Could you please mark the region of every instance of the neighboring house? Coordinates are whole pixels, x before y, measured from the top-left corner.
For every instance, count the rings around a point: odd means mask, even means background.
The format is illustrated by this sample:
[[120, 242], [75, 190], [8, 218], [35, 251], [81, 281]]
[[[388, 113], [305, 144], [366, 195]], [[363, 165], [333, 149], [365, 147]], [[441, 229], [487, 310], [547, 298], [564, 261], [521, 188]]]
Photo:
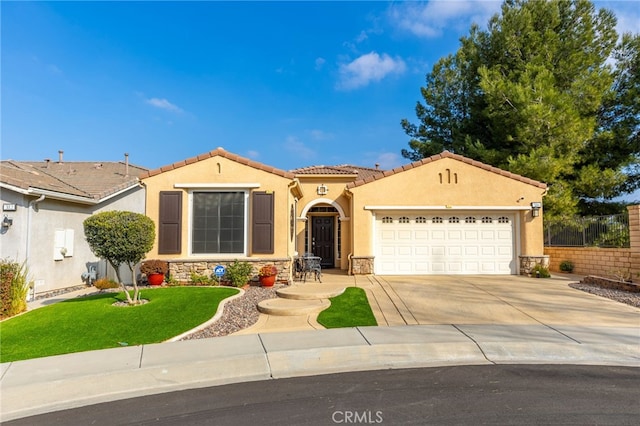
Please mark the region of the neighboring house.
[[542, 215], [540, 207], [547, 185], [447, 152], [388, 171], [344, 165], [331, 167], [319, 166], [285, 171], [238, 156], [219, 148], [210, 152], [151, 171], [140, 177], [147, 190], [147, 215], [157, 223], [158, 235], [153, 251], [147, 255], [171, 261], [171, 272], [177, 279], [186, 280], [191, 272], [210, 273], [216, 265], [238, 260], [253, 262], [258, 266], [269, 261], [281, 267], [280, 279], [290, 278], [290, 267], [295, 256], [310, 252], [321, 257], [324, 268], [334, 267], [356, 274], [526, 274], [535, 263], [549, 264], [543, 253]]
[[[58, 161], [31, 162], [7, 160], [0, 163], [0, 194], [3, 210], [1, 219], [5, 222], [0, 231], [1, 257], [27, 264], [30, 279], [34, 280], [36, 294], [83, 284], [82, 274], [88, 271], [90, 266], [95, 266], [99, 276], [105, 276], [107, 269], [105, 262], [95, 258], [84, 238], [83, 221], [94, 213], [110, 210], [123, 210], [145, 213], [145, 197], [144, 190], [137, 177], [148, 170], [129, 164], [127, 154], [124, 162], [65, 162], [60, 151]], [[129, 272], [124, 280], [130, 283], [131, 277]]]

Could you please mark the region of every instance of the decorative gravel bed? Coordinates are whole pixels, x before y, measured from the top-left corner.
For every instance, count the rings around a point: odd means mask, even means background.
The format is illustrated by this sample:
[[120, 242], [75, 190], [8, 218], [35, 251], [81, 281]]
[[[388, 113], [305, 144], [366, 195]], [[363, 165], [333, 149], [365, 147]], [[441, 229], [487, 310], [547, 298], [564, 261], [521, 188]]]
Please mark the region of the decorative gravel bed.
[[183, 338], [182, 340], [188, 340], [215, 337], [224, 336], [249, 327], [256, 323], [259, 317], [259, 312], [256, 305], [262, 300], [276, 298], [276, 291], [280, 288], [286, 287], [286, 284], [277, 284], [272, 287], [268, 287], [250, 286], [244, 289], [245, 294], [224, 304], [223, 314], [218, 320], [208, 327]]
[[610, 299], [636, 307], [640, 308], [640, 293], [613, 289], [604, 288], [593, 284], [577, 283], [568, 284], [569, 286], [576, 289]]

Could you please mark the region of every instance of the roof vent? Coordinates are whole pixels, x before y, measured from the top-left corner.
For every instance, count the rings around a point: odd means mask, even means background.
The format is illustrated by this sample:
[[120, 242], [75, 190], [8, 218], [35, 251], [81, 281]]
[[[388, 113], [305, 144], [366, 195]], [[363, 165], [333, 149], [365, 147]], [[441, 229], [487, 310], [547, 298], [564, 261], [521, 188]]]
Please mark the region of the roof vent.
[[58, 163], [61, 164], [63, 163], [63, 156], [64, 152], [63, 150], [59, 150], [58, 152], [59, 156], [59, 160]]
[[129, 176], [129, 154], [127, 153], [124, 154], [125, 158], [125, 178], [128, 178]]

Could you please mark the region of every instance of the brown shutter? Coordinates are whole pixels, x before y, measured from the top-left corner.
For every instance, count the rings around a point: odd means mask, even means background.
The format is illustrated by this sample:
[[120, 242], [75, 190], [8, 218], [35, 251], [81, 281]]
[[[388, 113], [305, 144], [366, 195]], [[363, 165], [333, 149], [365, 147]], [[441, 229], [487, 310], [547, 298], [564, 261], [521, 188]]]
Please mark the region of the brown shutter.
[[252, 249], [253, 253], [264, 254], [274, 254], [274, 196], [273, 192], [253, 192], [252, 213]]
[[181, 244], [182, 204], [182, 191], [160, 191], [159, 219], [159, 241], [158, 254], [177, 254], [181, 253]]

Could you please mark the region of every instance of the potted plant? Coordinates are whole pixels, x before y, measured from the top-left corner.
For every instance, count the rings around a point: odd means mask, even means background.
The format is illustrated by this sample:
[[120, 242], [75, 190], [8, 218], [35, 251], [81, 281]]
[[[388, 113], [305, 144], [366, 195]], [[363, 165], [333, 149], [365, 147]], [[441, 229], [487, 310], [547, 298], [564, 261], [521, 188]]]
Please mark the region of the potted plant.
[[152, 259], [143, 261], [140, 267], [140, 272], [146, 274], [149, 285], [161, 285], [169, 269], [167, 261], [160, 260], [156, 259]]
[[261, 285], [266, 287], [274, 285], [276, 277], [278, 272], [277, 268], [273, 265], [265, 265], [260, 268], [258, 273], [259, 279]]

